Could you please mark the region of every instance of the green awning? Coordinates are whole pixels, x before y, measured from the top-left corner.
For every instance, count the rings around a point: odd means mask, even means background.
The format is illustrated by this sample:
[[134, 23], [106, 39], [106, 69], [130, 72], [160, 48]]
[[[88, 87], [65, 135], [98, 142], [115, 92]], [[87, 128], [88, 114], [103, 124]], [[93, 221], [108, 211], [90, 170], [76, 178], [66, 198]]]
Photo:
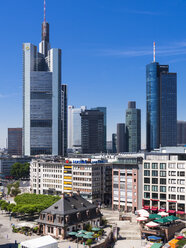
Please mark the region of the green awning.
[[86, 234], [76, 234], [76, 237], [81, 238]]
[[85, 235], [90, 235], [90, 236], [95, 234], [93, 233], [95, 232], [85, 232]]
[[82, 230], [78, 231], [78, 234], [85, 234], [87, 232], [85, 230]]
[[164, 245], [159, 243], [155, 243], [150, 247], [153, 248], [160, 248]]
[[93, 239], [93, 236], [89, 235], [84, 235], [83, 238], [88, 239]]
[[163, 224], [168, 223], [171, 221], [167, 219], [167, 217], [163, 218], [161, 218], [153, 221], [155, 222]]
[[67, 234], [72, 236], [77, 234], [77, 232], [70, 232]]
[[156, 214], [150, 214], [149, 217], [149, 219], [160, 219], [162, 217], [160, 215]]
[[91, 229], [93, 230], [91, 231], [100, 231], [102, 229], [95, 227]]
[[180, 219], [177, 217], [172, 215], [167, 217], [166, 218], [170, 221], [174, 221]]

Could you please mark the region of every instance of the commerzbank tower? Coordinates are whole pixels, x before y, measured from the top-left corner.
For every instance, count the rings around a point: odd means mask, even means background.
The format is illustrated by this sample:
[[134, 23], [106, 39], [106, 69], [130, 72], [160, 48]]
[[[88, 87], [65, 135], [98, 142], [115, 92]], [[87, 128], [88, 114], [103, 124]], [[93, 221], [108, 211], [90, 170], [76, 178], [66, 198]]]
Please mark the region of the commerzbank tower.
[[62, 106], [66, 99], [62, 99], [62, 97], [66, 97], [66, 92], [62, 92], [65, 88], [66, 91], [66, 85], [61, 85], [61, 50], [56, 48], [51, 48], [49, 38], [49, 25], [46, 21], [46, 4], [44, 0], [44, 20], [42, 24], [42, 40], [39, 45], [39, 53], [36, 46], [30, 43], [24, 43], [23, 46], [23, 153], [27, 156], [43, 154], [54, 155], [64, 155], [65, 151], [64, 143], [65, 144], [64, 138], [66, 130], [64, 130], [65, 123], [64, 122], [65, 117], [64, 116], [64, 106]]

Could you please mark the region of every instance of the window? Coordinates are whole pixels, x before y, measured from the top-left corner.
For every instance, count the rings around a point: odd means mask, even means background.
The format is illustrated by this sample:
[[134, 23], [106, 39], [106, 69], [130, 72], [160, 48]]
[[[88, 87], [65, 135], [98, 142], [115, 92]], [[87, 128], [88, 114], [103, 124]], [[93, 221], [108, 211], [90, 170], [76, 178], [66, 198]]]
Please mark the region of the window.
[[166, 164], [164, 163], [160, 163], [160, 169], [164, 169], [165, 171], [166, 167]]
[[114, 171], [114, 175], [118, 175], [118, 171]]
[[152, 163], [152, 169], [158, 169], [158, 164], [156, 163]]
[[166, 192], [166, 186], [160, 186], [160, 192]]
[[158, 184], [158, 178], [152, 178], [152, 184]]
[[180, 173], [178, 170], [177, 175], [177, 176], [184, 177], [185, 177], [185, 172], [184, 171], [180, 171]]
[[160, 199], [162, 200], [166, 200], [166, 194], [160, 194]]
[[150, 176], [150, 171], [148, 170], [144, 170], [144, 176]]
[[150, 169], [150, 163], [144, 163], [144, 168], [146, 169]]
[[185, 168], [185, 164], [178, 164], [177, 167], [179, 169], [184, 169]]
[[50, 227], [48, 225], [48, 233], [50, 233]]
[[158, 199], [158, 194], [156, 193], [152, 193], [152, 199]]
[[154, 170], [152, 170], [152, 176], [153, 176], [157, 177], [158, 175], [158, 171]]
[[150, 185], [150, 178], [144, 178], [144, 183], [149, 183]]
[[144, 185], [144, 191], [150, 191], [150, 185]]
[[51, 233], [53, 233], [53, 227], [51, 227]]
[[144, 192], [144, 198], [150, 198], [150, 193], [146, 192]]
[[160, 177], [166, 177], [166, 171], [160, 171]]
[[157, 192], [158, 190], [158, 186], [156, 186], [152, 185], [152, 190], [153, 192]]
[[176, 171], [169, 171], [168, 174], [170, 176], [176, 176]]
[[169, 193], [169, 199], [176, 200], [176, 195], [170, 195]]
[[185, 200], [185, 196], [184, 195], [180, 195], [180, 200]]
[[168, 163], [168, 168], [173, 169], [177, 168], [176, 167], [176, 164], [170, 163], [169, 165]]
[[59, 235], [61, 235], [61, 229], [59, 227]]
[[160, 178], [160, 184], [164, 184], [165, 186], [166, 182], [166, 179], [164, 179]]

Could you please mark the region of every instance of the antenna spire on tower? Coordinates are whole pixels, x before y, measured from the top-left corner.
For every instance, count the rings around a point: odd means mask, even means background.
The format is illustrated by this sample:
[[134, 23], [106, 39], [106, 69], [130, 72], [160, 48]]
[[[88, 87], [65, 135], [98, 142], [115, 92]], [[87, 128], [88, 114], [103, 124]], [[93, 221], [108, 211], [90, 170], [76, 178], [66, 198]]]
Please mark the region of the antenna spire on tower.
[[155, 62], [155, 41], [153, 44], [153, 62]]
[[46, 23], [46, 0], [44, 0], [44, 23]]

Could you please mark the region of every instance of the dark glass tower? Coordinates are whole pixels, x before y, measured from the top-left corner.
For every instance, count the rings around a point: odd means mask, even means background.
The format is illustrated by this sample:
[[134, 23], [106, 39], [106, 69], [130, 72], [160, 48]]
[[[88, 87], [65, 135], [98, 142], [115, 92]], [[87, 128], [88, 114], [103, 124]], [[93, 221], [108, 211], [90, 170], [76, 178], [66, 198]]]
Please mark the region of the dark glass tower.
[[22, 128], [8, 128], [8, 154], [11, 155], [17, 155], [21, 156], [22, 154]]
[[104, 152], [106, 152], [107, 148], [107, 144], [106, 146], [107, 142], [107, 111], [106, 107], [95, 107], [97, 108], [92, 108], [92, 110], [100, 110], [98, 111], [103, 112], [104, 116]]
[[126, 152], [126, 139], [125, 124], [123, 123], [118, 123], [117, 126], [117, 153]]
[[[169, 73], [169, 65], [160, 65], [156, 62], [152, 62], [146, 66], [146, 124], [146, 142], [148, 150], [152, 150], [160, 147], [161, 146], [174, 146], [176, 142], [175, 137], [176, 137], [175, 133], [176, 127], [177, 109], [176, 88], [177, 83], [176, 80], [176, 74]], [[169, 120], [171, 120], [172, 125], [168, 125], [166, 132], [163, 129], [166, 124], [165, 116], [167, 111], [169, 112]], [[168, 95], [170, 96], [171, 94], [175, 96], [167, 102], [165, 99]], [[165, 137], [172, 133], [172, 138]], [[173, 140], [170, 142], [167, 140]], [[167, 93], [167, 88], [169, 90]]]
[[86, 110], [80, 113], [81, 119], [81, 137], [82, 149], [82, 153], [99, 153], [104, 151], [104, 113], [98, 110]]
[[141, 148], [141, 111], [140, 109], [136, 109], [136, 102], [135, 102], [131, 101], [133, 102], [128, 102], [128, 108], [126, 111], [126, 141], [127, 151], [130, 152], [138, 152]]
[[186, 121], [177, 121], [177, 144], [180, 145], [186, 145]]
[[113, 133], [112, 136], [112, 153], [116, 153], [117, 151], [117, 134]]

